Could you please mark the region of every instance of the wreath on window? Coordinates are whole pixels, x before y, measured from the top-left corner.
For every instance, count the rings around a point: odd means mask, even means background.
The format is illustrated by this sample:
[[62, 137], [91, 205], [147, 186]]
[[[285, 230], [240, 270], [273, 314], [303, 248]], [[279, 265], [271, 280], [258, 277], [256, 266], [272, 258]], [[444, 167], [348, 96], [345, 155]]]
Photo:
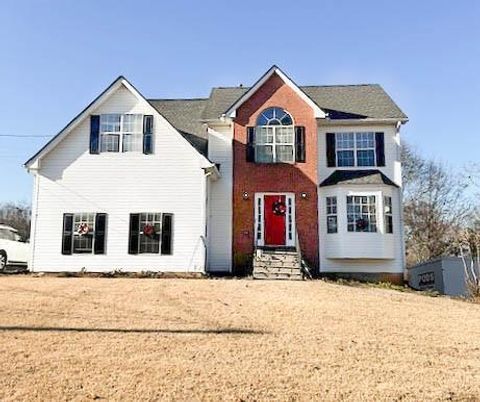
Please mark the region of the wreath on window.
[[143, 234], [148, 237], [153, 237], [155, 234], [155, 227], [151, 224], [146, 224], [143, 228]]
[[90, 229], [87, 223], [84, 222], [79, 225], [77, 232], [80, 236], [84, 236], [88, 234], [90, 231]]
[[368, 226], [368, 222], [367, 220], [363, 218], [360, 218], [356, 220], [356, 228], [361, 231], [364, 231]]
[[278, 200], [273, 203], [272, 207], [274, 215], [281, 216], [285, 215], [286, 213], [286, 204], [280, 200]]

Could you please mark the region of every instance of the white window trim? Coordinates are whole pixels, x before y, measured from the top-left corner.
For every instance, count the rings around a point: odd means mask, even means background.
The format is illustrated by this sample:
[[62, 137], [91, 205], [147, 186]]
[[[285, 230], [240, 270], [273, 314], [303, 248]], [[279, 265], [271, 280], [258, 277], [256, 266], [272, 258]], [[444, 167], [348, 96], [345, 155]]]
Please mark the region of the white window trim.
[[[100, 131], [99, 129], [100, 143], [99, 145], [100, 149], [100, 153], [124, 153], [128, 152], [141, 153], [143, 152], [143, 124], [144, 114], [136, 113], [104, 113], [100, 115]], [[117, 131], [101, 131], [101, 121], [102, 117], [107, 115], [120, 115], [120, 131], [116, 132]], [[125, 115], [140, 115], [142, 121], [141, 128], [141, 132], [136, 132], [124, 131], [124, 119]], [[134, 151], [124, 151], [124, 134], [129, 134], [138, 135], [141, 139], [141, 145], [140, 150]], [[114, 135], [119, 136], [119, 147], [118, 151], [102, 151], [102, 135]]]
[[[349, 234], [355, 235], [359, 234], [374, 235], [379, 233], [384, 234], [384, 214], [383, 195], [389, 195], [381, 191], [347, 191], [344, 195], [344, 214], [345, 222], [344, 227], [342, 230]], [[356, 232], [358, 231], [350, 232], [348, 230], [348, 216], [347, 197], [350, 196], [375, 196], [375, 204], [376, 212], [375, 211], [377, 231], [373, 232]], [[338, 206], [337, 211], [338, 213]]]
[[[295, 150], [295, 125], [289, 126], [255, 126], [255, 163], [276, 164], [294, 164], [296, 159]], [[257, 161], [257, 146], [272, 146], [272, 162], [265, 162]], [[292, 161], [277, 161], [276, 148], [278, 146], [292, 146]], [[276, 132], [278, 128], [292, 128], [292, 142], [277, 142], [276, 137]], [[257, 130], [263, 128], [269, 129], [271, 128], [273, 132], [273, 140], [271, 143], [265, 142], [257, 142]]]
[[[254, 212], [255, 216], [254, 225], [254, 239], [255, 245], [261, 247], [265, 245], [265, 226], [264, 222], [265, 218], [264, 211], [264, 197], [267, 195], [285, 195], [287, 208], [285, 219], [285, 227], [286, 247], [295, 247], [296, 243], [296, 222], [295, 209], [296, 211], [295, 197], [295, 193], [269, 192], [263, 193], [255, 193], [255, 205]], [[289, 239], [289, 229], [288, 225], [291, 218], [292, 224], [292, 239]], [[292, 212], [290, 216], [288, 209], [289, 202], [292, 202]], [[261, 220], [259, 223], [258, 217], [261, 216]], [[259, 212], [259, 208], [261, 208], [260, 215]], [[260, 228], [260, 233], [258, 232], [258, 228]]]
[[[335, 132], [335, 148], [336, 166], [343, 168], [370, 168], [377, 167], [376, 143], [376, 139], [375, 132], [371, 131], [341, 131], [339, 132]], [[357, 151], [366, 150], [373, 150], [373, 155], [374, 153], [373, 159], [374, 163], [370, 166], [359, 166], [357, 159]], [[358, 148], [357, 143], [356, 136], [360, 133], [373, 133], [373, 139], [374, 143], [373, 148]], [[347, 134], [349, 133], [353, 133], [353, 148], [346, 148], [338, 149], [337, 143], [337, 139], [339, 134]], [[338, 153], [341, 151], [353, 151], [354, 157], [354, 166], [339, 166], [339, 157]]]

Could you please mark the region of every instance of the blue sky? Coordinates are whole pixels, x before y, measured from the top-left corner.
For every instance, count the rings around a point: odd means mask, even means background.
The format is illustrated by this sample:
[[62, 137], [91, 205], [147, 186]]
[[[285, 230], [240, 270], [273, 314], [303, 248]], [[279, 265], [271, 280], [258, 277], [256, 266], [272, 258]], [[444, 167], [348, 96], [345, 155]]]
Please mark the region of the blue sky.
[[47, 138], [9, 138], [1, 135], [54, 135], [118, 75], [123, 74], [146, 96], [159, 98], [207, 96], [212, 86], [249, 85], [273, 64], [277, 64], [300, 85], [333, 84], [380, 83], [408, 115], [411, 121], [403, 128], [403, 137], [426, 155], [440, 159], [458, 169], [468, 162], [479, 160], [480, 136], [473, 125], [480, 111], [480, 23], [480, 1], [356, 1], [259, 1], [143, 1], [3, 0], [0, 12], [0, 114], [0, 201], [29, 201], [31, 197], [31, 179], [21, 165], [46, 142]]

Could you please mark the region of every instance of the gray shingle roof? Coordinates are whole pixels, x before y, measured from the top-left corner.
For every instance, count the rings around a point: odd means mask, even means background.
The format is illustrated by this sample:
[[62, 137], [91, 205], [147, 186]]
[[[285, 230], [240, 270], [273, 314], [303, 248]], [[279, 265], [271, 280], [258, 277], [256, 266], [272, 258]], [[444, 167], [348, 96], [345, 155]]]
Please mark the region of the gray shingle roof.
[[384, 184], [392, 186], [399, 187], [384, 174], [380, 171], [376, 169], [372, 169], [370, 170], [336, 170], [327, 178], [319, 185], [321, 187], [335, 185], [339, 183], [348, 184]]
[[[379, 84], [368, 84], [366, 85], [346, 85], [324, 86], [299, 86], [303, 91], [322, 109], [360, 116], [366, 118], [374, 118], [379, 119], [392, 118], [405, 119], [407, 117], [388, 95]], [[242, 87], [219, 87], [212, 90], [209, 100], [203, 113], [203, 119], [215, 119], [219, 117], [243, 95], [250, 88]]]
[[[249, 87], [218, 87], [212, 89], [209, 98], [185, 99], [154, 99], [149, 101], [174, 127], [178, 129], [187, 140], [200, 152], [205, 155], [207, 150], [207, 133], [202, 121], [218, 119], [244, 94], [248, 91]], [[407, 117], [380, 86], [375, 84], [367, 85], [304, 86], [300, 87], [319, 107], [329, 113], [330, 119], [356, 118], [392, 119], [406, 119]]]
[[206, 128], [202, 121], [202, 114], [209, 99], [159, 99], [157, 100], [149, 100], [149, 103], [164, 117], [201, 153], [206, 156], [207, 154], [207, 135]]

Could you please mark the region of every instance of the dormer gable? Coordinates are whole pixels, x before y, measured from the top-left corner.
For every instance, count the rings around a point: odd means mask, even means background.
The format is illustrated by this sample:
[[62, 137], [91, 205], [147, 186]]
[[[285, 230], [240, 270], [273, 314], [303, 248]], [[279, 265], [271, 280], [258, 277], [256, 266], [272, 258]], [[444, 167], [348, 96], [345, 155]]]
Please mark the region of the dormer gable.
[[232, 118], [236, 117], [237, 110], [261, 88], [273, 75], [276, 75], [300, 97], [304, 101], [312, 108], [315, 118], [326, 118], [327, 114], [295, 83], [277, 66], [273, 65], [254, 85], [250, 88], [230, 107], [225, 111], [224, 116]]

